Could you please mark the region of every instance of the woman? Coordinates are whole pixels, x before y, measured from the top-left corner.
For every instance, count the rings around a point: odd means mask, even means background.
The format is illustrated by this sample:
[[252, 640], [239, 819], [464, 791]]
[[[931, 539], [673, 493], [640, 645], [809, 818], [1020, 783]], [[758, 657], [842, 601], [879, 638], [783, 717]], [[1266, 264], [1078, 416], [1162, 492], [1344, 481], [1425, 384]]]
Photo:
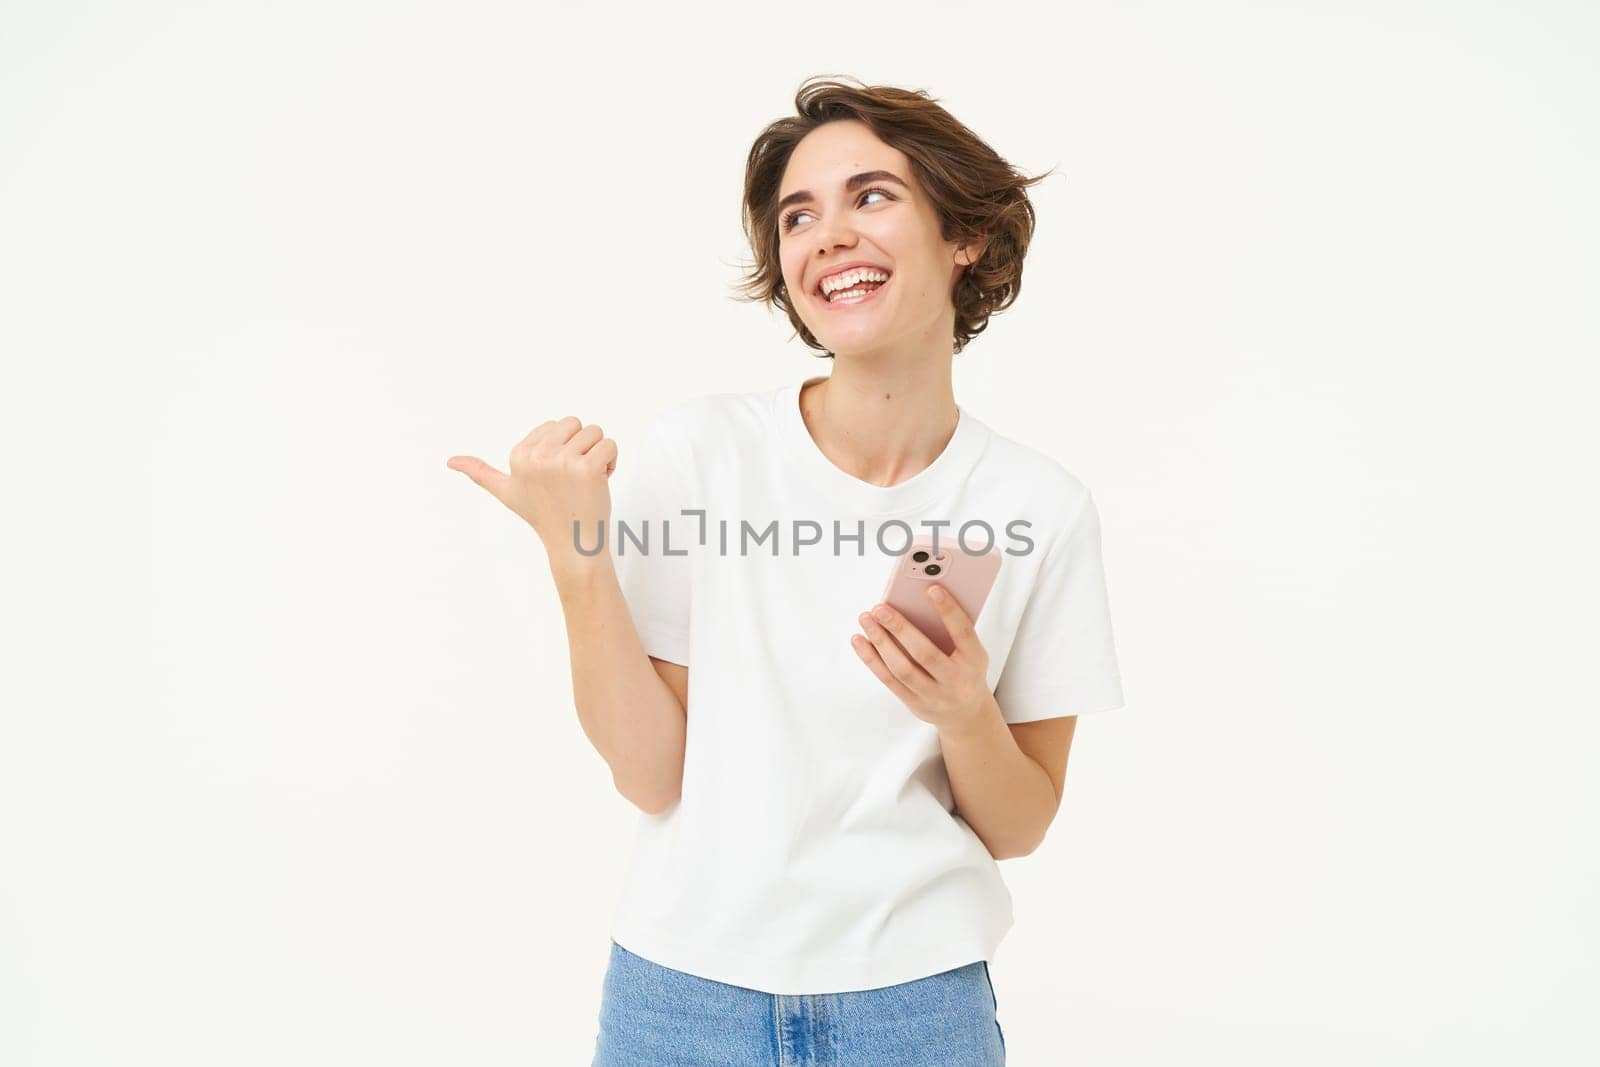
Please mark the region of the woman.
[[[1011, 900], [995, 862], [1035, 849], [1057, 810], [1076, 717], [1123, 705], [1100, 556], [1098, 514], [1086, 487], [1052, 459], [997, 434], [953, 400], [952, 358], [1016, 297], [1034, 218], [1023, 178], [925, 94], [828, 80], [801, 86], [796, 116], [768, 126], [749, 153], [744, 212], [756, 262], [747, 290], [786, 312], [804, 342], [834, 361], [831, 374], [757, 393], [704, 395], [666, 409], [609, 483], [619, 450], [597, 427], [572, 418], [542, 424], [512, 453], [509, 476], [466, 456], [450, 461], [527, 520], [546, 544], [567, 620], [576, 704], [586, 734], [607, 761], [618, 789], [642, 810], [630, 872], [615, 914], [594, 1063], [608, 1065], [808, 1063], [974, 1067], [1005, 1062], [988, 964], [1012, 922]], [[995, 536], [1006, 554], [976, 621], [928, 581], [922, 588], [954, 644], [948, 654], [900, 612], [874, 604], [910, 532], [980, 553]]]

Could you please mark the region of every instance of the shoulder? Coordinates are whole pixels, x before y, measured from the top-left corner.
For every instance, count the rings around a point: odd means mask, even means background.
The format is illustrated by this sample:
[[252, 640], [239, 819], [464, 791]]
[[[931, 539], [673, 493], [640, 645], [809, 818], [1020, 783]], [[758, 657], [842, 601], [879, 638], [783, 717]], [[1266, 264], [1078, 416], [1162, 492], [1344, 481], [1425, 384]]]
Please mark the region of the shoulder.
[[618, 436], [621, 447], [651, 454], [654, 462], [671, 464], [692, 488], [717, 478], [732, 465], [762, 447], [766, 435], [765, 411], [770, 409], [770, 399], [763, 393], [720, 392], [700, 394], [670, 401], [643, 420], [640, 430], [629, 437]]
[[1061, 461], [1037, 448], [991, 429], [983, 458], [987, 477], [1006, 480], [1023, 492], [1048, 526], [1060, 529], [1070, 524], [1090, 500], [1090, 489], [1075, 472]]

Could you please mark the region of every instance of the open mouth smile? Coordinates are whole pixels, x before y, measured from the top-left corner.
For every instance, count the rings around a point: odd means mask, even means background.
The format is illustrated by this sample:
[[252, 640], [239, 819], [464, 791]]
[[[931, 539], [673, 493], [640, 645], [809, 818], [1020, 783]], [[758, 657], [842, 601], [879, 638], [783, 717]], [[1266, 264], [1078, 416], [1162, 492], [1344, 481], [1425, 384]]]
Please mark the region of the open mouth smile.
[[832, 299], [819, 291], [814, 291], [814, 297], [825, 307], [836, 309], [860, 306], [875, 299], [881, 291], [893, 282], [894, 275], [890, 274], [888, 280], [871, 288], [859, 286], [844, 292], [834, 294]]

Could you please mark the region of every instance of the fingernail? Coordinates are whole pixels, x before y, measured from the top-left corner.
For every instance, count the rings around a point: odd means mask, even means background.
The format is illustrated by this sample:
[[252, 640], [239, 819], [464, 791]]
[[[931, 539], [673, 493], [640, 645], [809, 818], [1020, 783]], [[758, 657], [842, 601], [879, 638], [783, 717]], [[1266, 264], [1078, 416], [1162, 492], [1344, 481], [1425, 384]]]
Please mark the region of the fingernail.
[[944, 600], [947, 595], [942, 587], [936, 585], [930, 587], [930, 595], [937, 600]]

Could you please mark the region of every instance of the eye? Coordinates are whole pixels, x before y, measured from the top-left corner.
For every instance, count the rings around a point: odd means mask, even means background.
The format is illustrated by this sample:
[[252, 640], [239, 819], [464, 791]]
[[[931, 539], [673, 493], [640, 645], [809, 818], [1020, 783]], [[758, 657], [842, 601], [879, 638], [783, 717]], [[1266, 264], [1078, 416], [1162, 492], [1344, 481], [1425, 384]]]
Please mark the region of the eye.
[[[802, 208], [798, 208], [784, 214], [779, 222], [783, 232], [788, 232], [793, 229], [796, 224], [795, 219], [802, 214], [810, 214], [809, 210]], [[886, 190], [880, 187], [872, 187], [863, 191], [858, 199], [858, 202], [875, 193], [883, 196], [890, 201], [896, 198]]]

